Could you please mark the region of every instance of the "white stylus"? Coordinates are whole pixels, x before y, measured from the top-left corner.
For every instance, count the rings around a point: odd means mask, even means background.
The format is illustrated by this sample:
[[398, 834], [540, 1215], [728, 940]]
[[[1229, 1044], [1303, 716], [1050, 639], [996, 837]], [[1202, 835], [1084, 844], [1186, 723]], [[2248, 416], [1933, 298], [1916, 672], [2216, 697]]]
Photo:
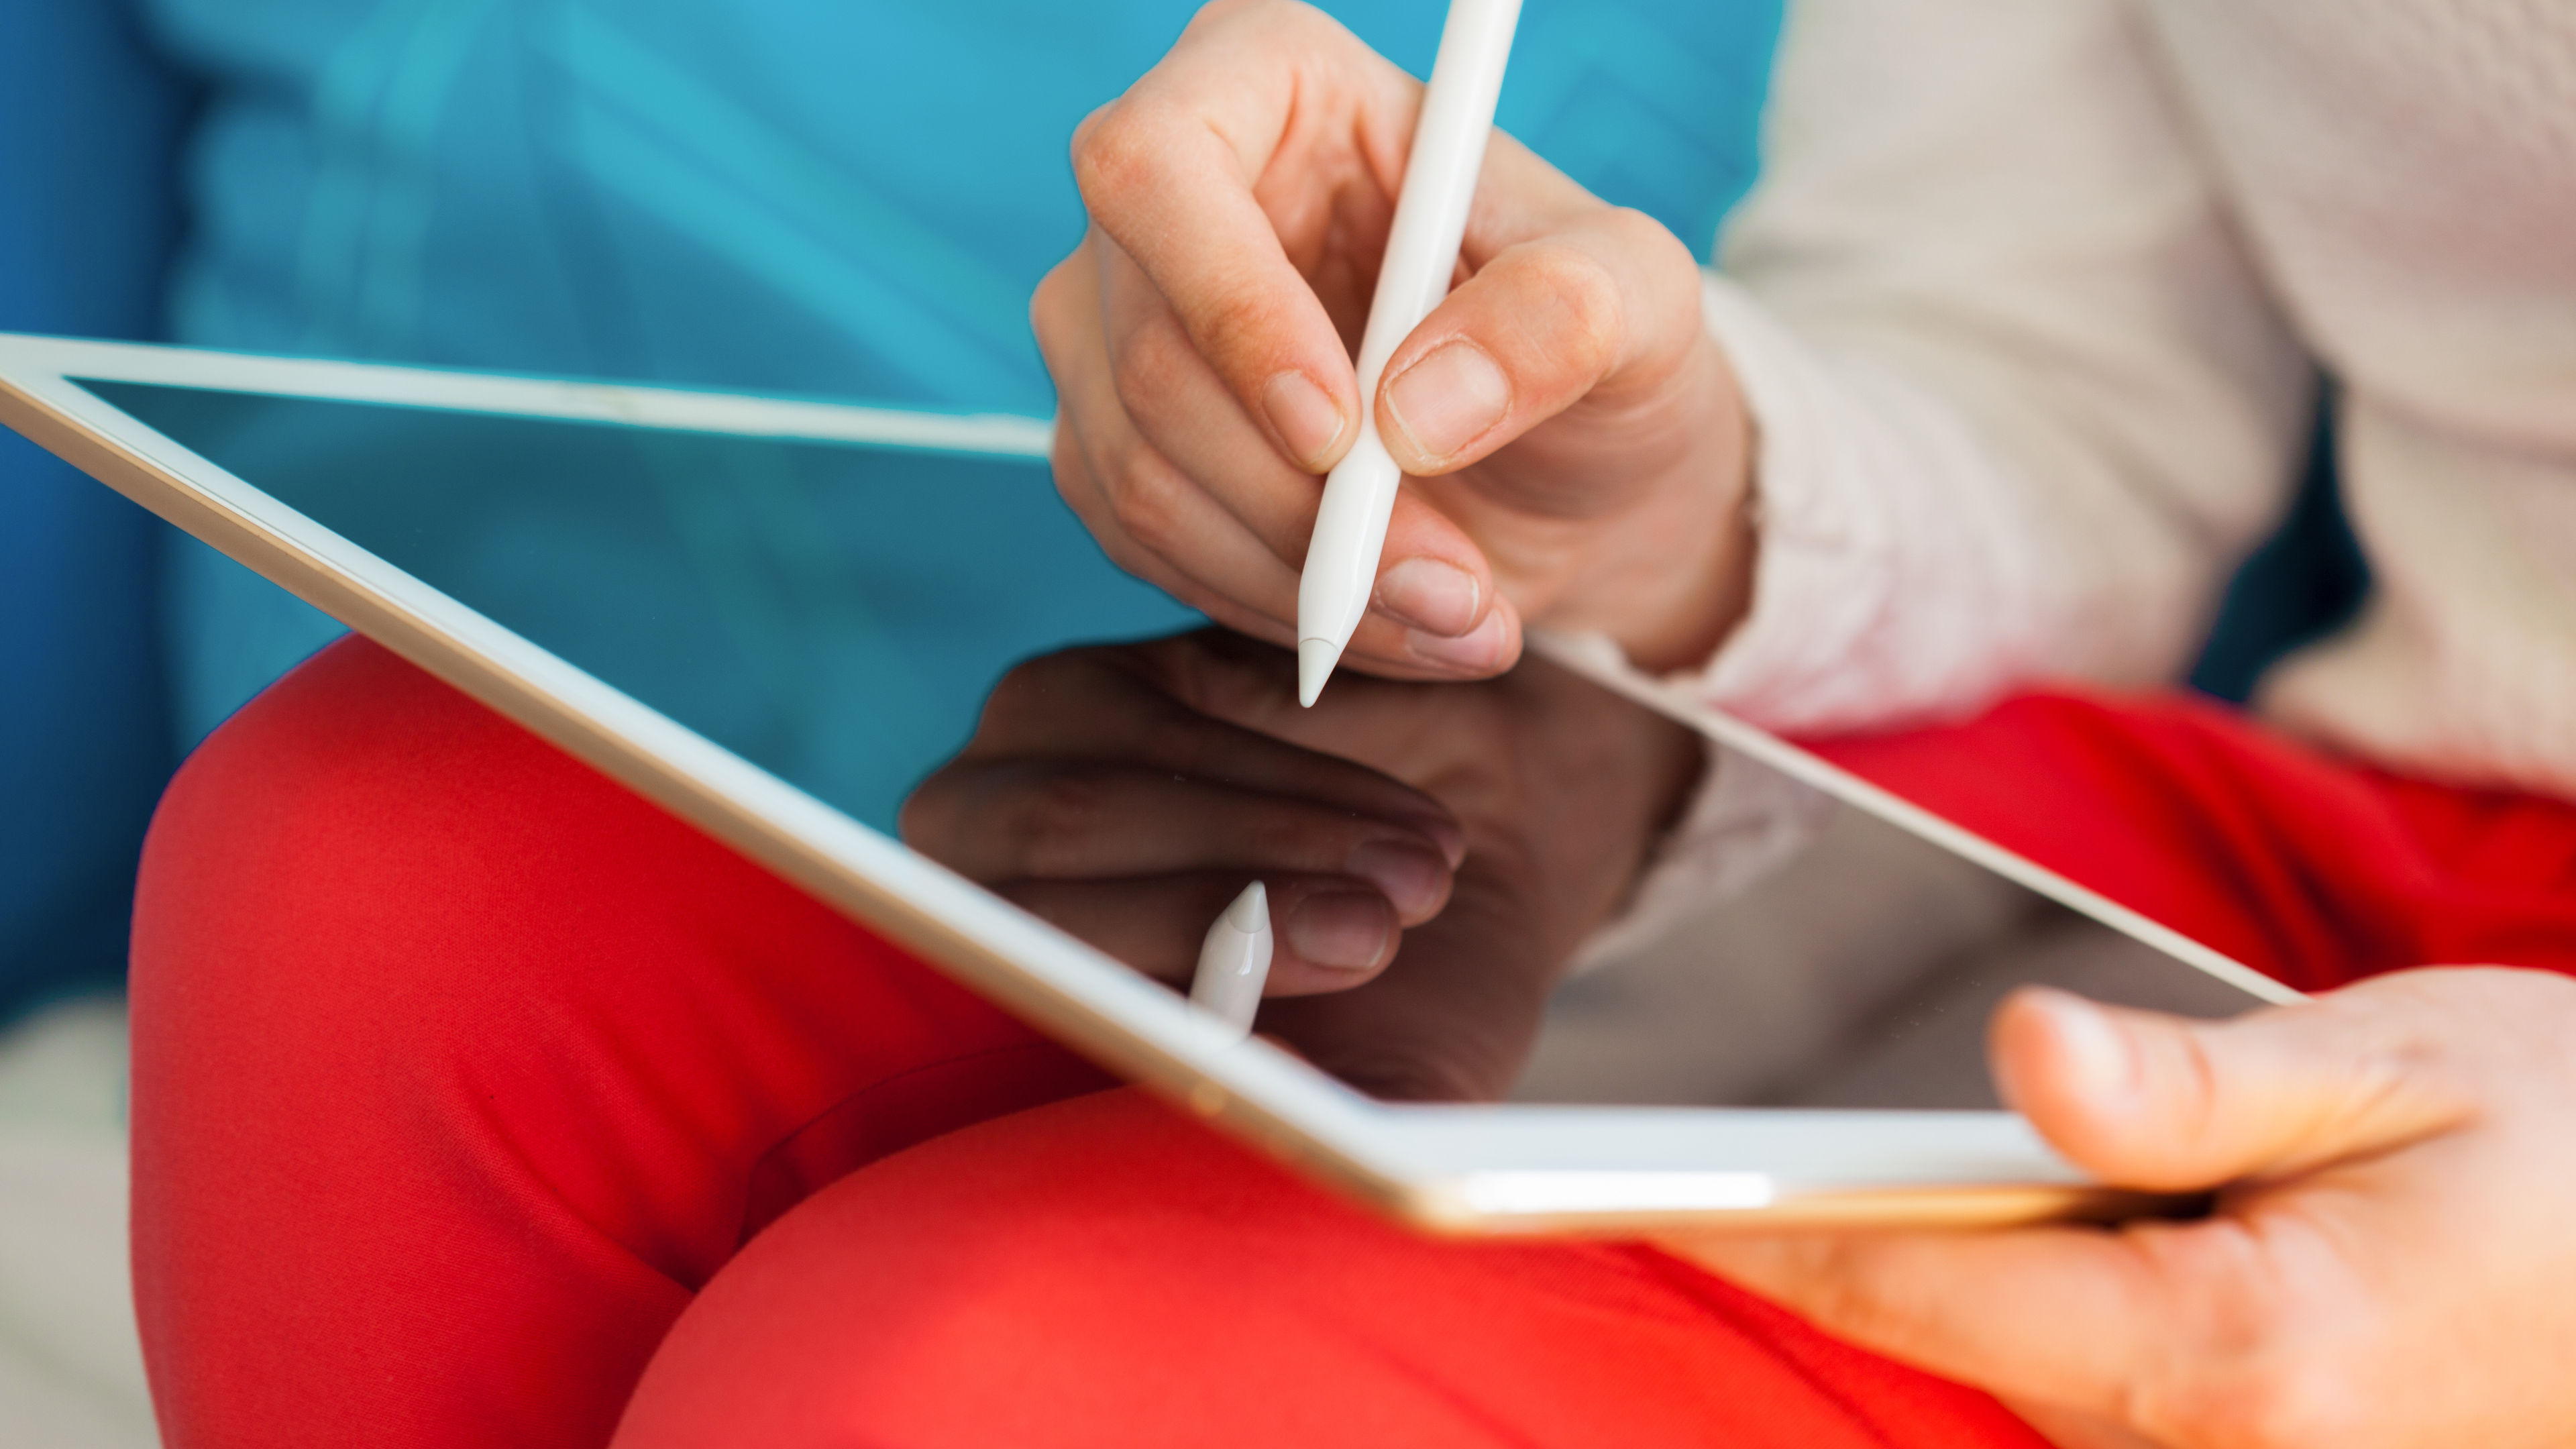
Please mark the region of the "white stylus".
[[1358, 359], [1357, 372], [1361, 417], [1358, 439], [1328, 478], [1303, 569], [1298, 599], [1298, 661], [1300, 703], [1313, 705], [1368, 607], [1401, 474], [1379, 436], [1374, 407], [1385, 364], [1395, 349], [1448, 293], [1493, 120], [1521, 0], [1452, 0], [1422, 104]]
[[1264, 885], [1257, 880], [1247, 886], [1209, 929], [1205, 937], [1189, 997], [1193, 1003], [1222, 1019], [1240, 1033], [1248, 1033], [1261, 1000], [1273, 954], [1274, 943]]

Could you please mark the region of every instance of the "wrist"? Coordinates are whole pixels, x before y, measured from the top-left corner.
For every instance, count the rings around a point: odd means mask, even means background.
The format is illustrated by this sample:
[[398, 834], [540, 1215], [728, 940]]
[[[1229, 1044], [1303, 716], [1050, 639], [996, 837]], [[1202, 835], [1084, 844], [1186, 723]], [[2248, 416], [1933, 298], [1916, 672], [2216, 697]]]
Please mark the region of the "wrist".
[[1750, 610], [1758, 540], [1752, 481], [1753, 429], [1731, 369], [1713, 340], [1693, 352], [1676, 397], [1674, 439], [1629, 507], [1592, 524], [1579, 568], [1549, 607], [1531, 620], [1542, 627], [1600, 633], [1614, 640], [1638, 669], [1658, 673], [1694, 668], [1709, 660]]

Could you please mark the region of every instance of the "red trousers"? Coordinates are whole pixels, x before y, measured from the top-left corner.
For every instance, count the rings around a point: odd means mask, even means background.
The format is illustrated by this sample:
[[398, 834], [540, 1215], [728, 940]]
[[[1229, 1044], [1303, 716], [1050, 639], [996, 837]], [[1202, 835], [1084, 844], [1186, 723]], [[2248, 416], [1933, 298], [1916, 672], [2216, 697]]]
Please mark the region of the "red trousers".
[[[1318, 1192], [1104, 1077], [893, 948], [367, 642], [330, 648], [217, 732], [171, 785], [146, 851], [134, 939], [135, 1270], [148, 1364], [172, 1446], [680, 1445], [1645, 1444], [2025, 1446], [2037, 1439], [1985, 1396], [1841, 1345], [1776, 1309], [1645, 1248], [1596, 1244], [1451, 1245], [1414, 1238]], [[2304, 988], [2425, 961], [2576, 967], [2576, 806], [2402, 780], [2302, 751], [2201, 703], [2031, 697], [1965, 727], [1839, 745], [1843, 761], [1973, 828]]]

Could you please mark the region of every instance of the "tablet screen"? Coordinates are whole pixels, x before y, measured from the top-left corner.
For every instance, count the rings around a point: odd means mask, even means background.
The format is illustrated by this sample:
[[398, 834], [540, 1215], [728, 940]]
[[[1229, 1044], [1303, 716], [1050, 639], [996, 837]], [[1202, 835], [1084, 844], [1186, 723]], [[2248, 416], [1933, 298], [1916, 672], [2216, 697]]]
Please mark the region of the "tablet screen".
[[[1313, 712], [1295, 708], [1290, 654], [1217, 631], [1102, 558], [1035, 460], [102, 381], [88, 390], [412, 576], [856, 819], [910, 843], [1151, 974], [1184, 982], [1201, 932], [1250, 874], [1223, 857], [1279, 850], [1284, 821], [1384, 809], [1380, 780], [1438, 801], [1466, 850], [1438, 910], [1387, 935], [1393, 961], [1364, 987], [1266, 1002], [1258, 1027], [1364, 1090], [1390, 1097], [1684, 1105], [1950, 1108], [1994, 1105], [1981, 1050], [1984, 1016], [2012, 984], [2046, 980], [2104, 999], [2218, 1017], [2258, 1004], [2243, 992], [1871, 814], [1808, 788], [1571, 672], [1535, 659], [1499, 682], [1428, 685], [1339, 676]], [[1134, 853], [1114, 869], [1085, 864], [1104, 839]], [[1321, 888], [1274, 884], [1286, 910]]]

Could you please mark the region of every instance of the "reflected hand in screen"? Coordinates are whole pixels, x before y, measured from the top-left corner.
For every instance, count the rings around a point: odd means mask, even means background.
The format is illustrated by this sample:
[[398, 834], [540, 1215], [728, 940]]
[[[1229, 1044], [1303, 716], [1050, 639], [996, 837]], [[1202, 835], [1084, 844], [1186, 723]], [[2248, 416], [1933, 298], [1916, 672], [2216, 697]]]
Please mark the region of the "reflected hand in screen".
[[994, 690], [972, 742], [906, 802], [900, 829], [912, 846], [1157, 979], [1186, 985], [1205, 929], [1250, 878], [1266, 881], [1278, 940], [1260, 1026], [1334, 1074], [1380, 1096], [1447, 1100], [1499, 1098], [1526, 1059], [1548, 993], [1584, 936], [1622, 904], [1650, 845], [1698, 777], [1701, 748], [1692, 733], [1549, 666], [1533, 663], [1491, 683], [1441, 686], [1356, 679], [1309, 711], [1297, 707], [1293, 655], [1218, 630], [1143, 643], [1071, 650], [1020, 665]]

